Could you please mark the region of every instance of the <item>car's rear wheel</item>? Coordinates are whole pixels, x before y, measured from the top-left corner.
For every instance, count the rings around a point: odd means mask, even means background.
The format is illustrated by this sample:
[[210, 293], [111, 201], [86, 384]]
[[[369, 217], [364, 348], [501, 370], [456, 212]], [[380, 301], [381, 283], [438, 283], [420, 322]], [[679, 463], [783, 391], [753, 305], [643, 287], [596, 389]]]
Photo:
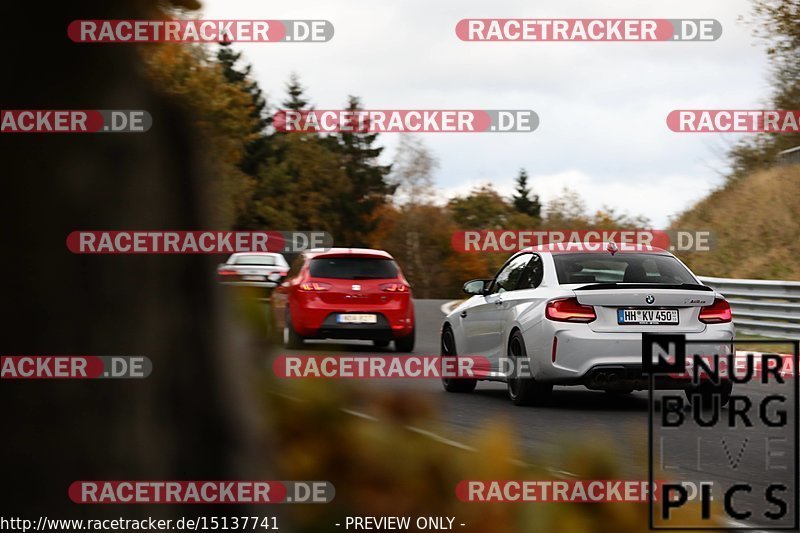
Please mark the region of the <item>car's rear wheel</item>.
[[304, 338], [296, 332], [292, 324], [290, 314], [287, 310], [283, 330], [283, 342], [287, 348], [294, 349], [302, 347]]
[[[446, 378], [442, 377], [442, 383], [444, 388], [447, 392], [458, 393], [468, 393], [473, 391], [476, 387], [477, 383], [477, 379], [464, 379]], [[442, 333], [440, 345], [441, 345], [440, 354], [442, 358], [447, 357], [457, 357], [457, 353], [454, 335], [450, 327], [446, 326]]]
[[552, 391], [552, 385], [538, 382], [531, 376], [520, 376], [520, 360], [527, 358], [527, 353], [522, 335], [519, 331], [515, 331], [509, 340], [508, 355], [513, 364], [514, 372], [518, 377], [509, 377], [507, 381], [508, 393], [510, 398], [515, 405], [522, 406], [536, 406], [545, 404], [548, 400]]
[[725, 381], [717, 385], [710, 383], [703, 383], [697, 386], [685, 390], [685, 394], [689, 402], [695, 406], [698, 401], [702, 409], [712, 409], [715, 402], [719, 402], [721, 408], [729, 403], [733, 386], [731, 381]]
[[398, 338], [394, 340], [395, 348], [396, 351], [405, 353], [412, 352], [414, 348], [415, 344], [415, 330], [413, 327], [410, 334], [403, 337]]
[[381, 348], [385, 348], [389, 345], [390, 341], [386, 340], [373, 340], [373, 346]]

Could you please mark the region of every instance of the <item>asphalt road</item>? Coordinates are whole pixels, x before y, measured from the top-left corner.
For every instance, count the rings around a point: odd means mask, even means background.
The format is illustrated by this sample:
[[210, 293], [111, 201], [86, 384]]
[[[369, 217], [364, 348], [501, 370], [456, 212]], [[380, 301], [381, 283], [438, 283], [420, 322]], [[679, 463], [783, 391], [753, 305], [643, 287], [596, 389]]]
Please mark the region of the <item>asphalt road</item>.
[[[407, 379], [366, 381], [365, 387], [391, 387], [412, 390], [429, 398], [440, 407], [435, 436], [455, 446], [466, 446], [477, 431], [491, 422], [508, 421], [517, 433], [519, 456], [508, 458], [546, 467], [559, 476], [570, 478], [574, 473], [564, 470], [561, 462], [565, 450], [572, 445], [603, 446], [621, 470], [621, 479], [648, 479], [648, 393], [640, 392], [625, 396], [617, 396], [576, 387], [556, 387], [548, 407], [516, 407], [508, 400], [504, 383], [480, 382], [475, 392], [468, 394], [446, 394], [438, 380]], [[797, 494], [793, 475], [799, 452], [794, 448], [797, 412], [793, 404], [793, 382], [790, 378], [785, 386], [750, 384], [735, 387], [734, 393], [748, 396], [753, 405], [748, 414], [753, 427], [744, 427], [740, 421], [736, 428], [727, 428], [728, 408], [722, 410], [720, 423], [712, 428], [701, 428], [687, 415], [687, 422], [679, 428], [654, 430], [654, 458], [657, 473], [660, 465], [665, 477], [671, 479], [722, 482], [726, 488], [736, 482], [751, 483], [751, 494], [739, 493], [733, 500], [740, 509], [752, 508], [755, 516], [740, 523], [766, 525], [772, 523], [759, 515], [765, 510], [777, 510], [775, 506], [765, 503], [763, 491], [768, 483], [781, 481], [788, 484], [789, 490], [779, 495], [789, 503], [789, 518], [793, 518], [797, 503]], [[415, 304], [417, 327], [416, 355], [439, 355], [439, 331], [443, 317], [440, 307], [445, 300], [417, 300]], [[391, 348], [379, 349], [366, 342], [311, 341], [304, 346], [303, 354], [355, 354], [392, 353]], [[784, 427], [772, 428], [763, 423], [757, 410], [766, 395], [789, 392], [788, 422]], [[722, 503], [722, 488], [714, 486], [715, 503]], [[777, 404], [766, 405], [766, 415], [773, 419]], [[369, 404], [351, 407], [356, 412], [369, 413]], [[282, 349], [282, 353], [291, 354], [290, 350]]]

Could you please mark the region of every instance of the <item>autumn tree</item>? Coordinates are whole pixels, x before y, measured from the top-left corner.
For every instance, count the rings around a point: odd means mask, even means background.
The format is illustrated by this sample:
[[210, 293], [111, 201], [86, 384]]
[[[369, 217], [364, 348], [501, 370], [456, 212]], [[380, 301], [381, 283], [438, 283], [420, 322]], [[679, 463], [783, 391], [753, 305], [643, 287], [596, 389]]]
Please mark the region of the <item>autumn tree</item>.
[[455, 254], [450, 245], [452, 234], [458, 229], [447, 211], [434, 203], [433, 173], [438, 165], [438, 161], [419, 138], [403, 135], [400, 140], [394, 159], [390, 183], [398, 189], [394, 202], [380, 207], [376, 219], [376, 227], [370, 235], [370, 245], [388, 250], [399, 262], [417, 297], [425, 298], [436, 297], [447, 297], [451, 295], [457, 274], [446, 266], [450, 257]]
[[395, 187], [396, 193], [395, 200], [401, 204], [423, 204], [432, 202], [435, 194], [433, 183], [433, 172], [437, 169], [439, 164], [437, 159], [428, 149], [420, 138], [405, 134], [400, 137], [393, 165], [391, 176], [391, 182]]
[[[336, 242], [340, 242], [350, 223], [340, 202], [341, 195], [352, 194], [352, 188], [338, 154], [332, 151], [314, 134], [292, 132], [275, 138], [276, 150], [280, 157], [271, 158], [263, 175], [264, 190], [257, 195], [263, 205], [269, 209], [261, 213], [265, 226], [304, 230], [322, 230], [330, 233]], [[274, 215], [278, 219], [270, 219], [269, 214]]]
[[259, 85], [252, 76], [252, 65], [248, 64], [240, 66], [241, 58], [241, 53], [233, 50], [230, 43], [222, 43], [217, 53], [217, 59], [222, 69], [223, 74], [226, 80], [235, 87], [248, 95], [251, 100], [250, 116], [252, 125], [252, 137], [245, 147], [245, 152], [239, 164], [240, 169], [249, 176], [255, 176], [270, 154], [269, 147], [269, 140], [266, 129], [272, 123], [267, 110], [267, 102]]
[[513, 212], [513, 208], [489, 183], [475, 187], [467, 196], [457, 196], [449, 200], [447, 207], [452, 214], [453, 218], [461, 229], [505, 229]]
[[[768, 56], [771, 66], [771, 81], [772, 89], [769, 99], [772, 108], [784, 110], [800, 110], [800, 0], [754, 0], [755, 35], [766, 43]], [[776, 156], [780, 151], [800, 145], [800, 133], [762, 133], [737, 143], [730, 152], [732, 164], [731, 178], [739, 178], [758, 168], [763, 168], [774, 164]]]
[[545, 226], [550, 229], [587, 229], [590, 223], [590, 219], [585, 202], [578, 192], [565, 186], [558, 195], [550, 199], [545, 205], [544, 222]]
[[211, 186], [215, 189], [217, 216], [223, 226], [231, 225], [246, 209], [255, 185], [255, 180], [241, 169], [241, 163], [248, 152], [248, 148], [258, 137], [259, 124], [252, 96], [227, 79], [223, 67], [211, 57], [203, 46], [171, 43], [165, 43], [142, 49], [148, 76], [161, 91], [183, 106], [191, 117], [205, 148], [202, 152], [210, 175], [215, 177]]

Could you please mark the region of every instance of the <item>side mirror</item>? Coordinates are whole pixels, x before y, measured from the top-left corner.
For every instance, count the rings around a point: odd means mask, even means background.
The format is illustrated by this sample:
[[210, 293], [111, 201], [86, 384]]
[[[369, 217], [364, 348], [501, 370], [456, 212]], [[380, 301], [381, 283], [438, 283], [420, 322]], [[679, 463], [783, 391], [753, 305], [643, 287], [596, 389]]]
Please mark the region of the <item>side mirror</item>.
[[484, 294], [487, 285], [487, 281], [491, 280], [477, 279], [475, 280], [471, 280], [467, 282], [463, 285], [463, 292], [470, 295], [480, 295]]

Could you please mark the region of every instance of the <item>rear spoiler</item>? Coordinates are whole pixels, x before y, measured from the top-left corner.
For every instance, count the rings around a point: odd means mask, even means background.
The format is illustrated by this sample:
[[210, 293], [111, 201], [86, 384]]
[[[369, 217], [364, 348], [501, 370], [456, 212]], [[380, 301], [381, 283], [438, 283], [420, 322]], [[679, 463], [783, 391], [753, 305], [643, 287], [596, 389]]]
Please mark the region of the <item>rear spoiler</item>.
[[575, 287], [574, 291], [593, 290], [620, 289], [639, 289], [643, 290], [658, 289], [678, 289], [700, 291], [713, 292], [712, 288], [704, 285], [694, 284], [670, 284], [648, 283], [595, 283], [576, 288]]

